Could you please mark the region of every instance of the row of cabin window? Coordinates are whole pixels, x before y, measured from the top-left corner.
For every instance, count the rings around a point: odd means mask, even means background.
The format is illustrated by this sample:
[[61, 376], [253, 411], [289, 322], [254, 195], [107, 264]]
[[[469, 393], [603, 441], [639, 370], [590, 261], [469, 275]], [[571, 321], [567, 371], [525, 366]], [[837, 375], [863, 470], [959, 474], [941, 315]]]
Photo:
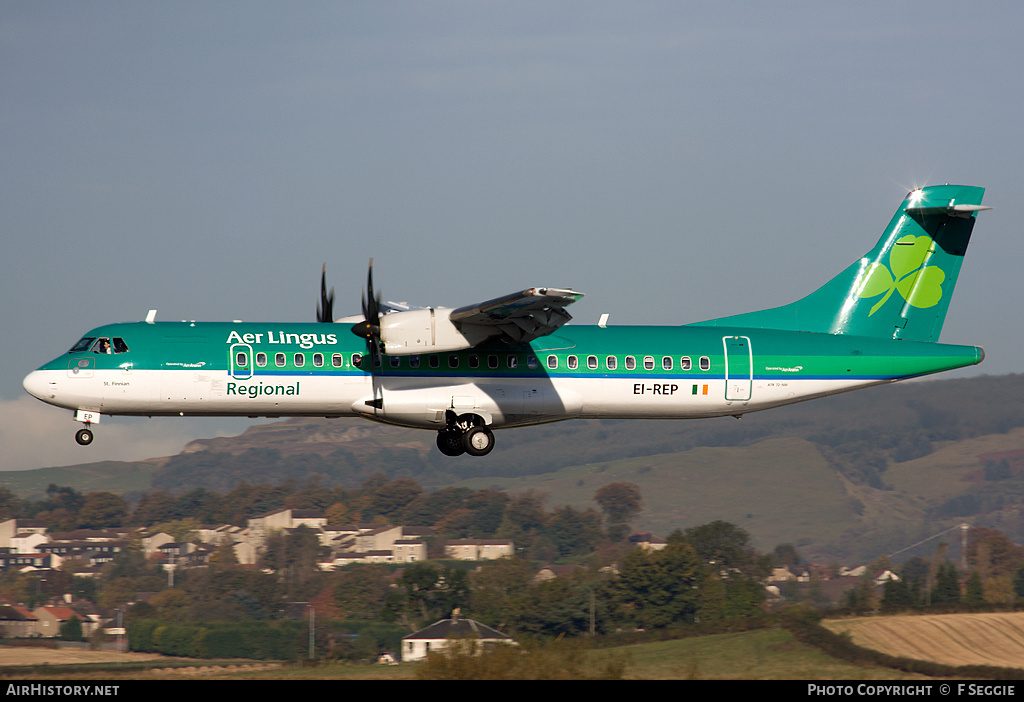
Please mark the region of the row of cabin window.
[[[661, 368], [665, 371], [672, 371], [674, 366], [674, 357], [664, 355], [661, 359]], [[615, 371], [619, 365], [617, 356], [608, 355], [605, 360], [606, 370]], [[518, 355], [510, 354], [505, 357], [505, 367], [511, 369], [517, 368], [519, 363]], [[692, 362], [690, 356], [682, 356], [679, 360], [679, 370], [688, 371], [692, 369]], [[651, 371], [655, 369], [656, 361], [653, 356], [645, 356], [642, 360], [644, 370]], [[268, 357], [266, 353], [260, 352], [255, 355], [256, 367], [264, 367], [268, 366]], [[585, 359], [588, 370], [597, 370], [599, 366], [598, 356], [590, 355]], [[637, 363], [635, 356], [625, 356], [624, 361], [624, 369], [631, 371], [636, 369]], [[498, 355], [487, 355], [487, 368], [497, 369], [501, 363]], [[344, 356], [335, 352], [330, 359], [333, 367], [339, 368], [344, 366]], [[461, 356], [451, 353], [448, 357], [448, 368], [459, 368]], [[710, 370], [710, 358], [702, 355], [698, 360], [698, 366], [702, 372]], [[246, 352], [239, 352], [236, 357], [236, 365], [242, 368], [247, 367], [248, 359]], [[569, 355], [566, 360], [568, 370], [576, 370], [579, 366], [578, 356]], [[313, 367], [324, 367], [325, 357], [320, 353], [313, 353], [312, 358]], [[305, 354], [300, 352], [293, 355], [293, 363], [295, 367], [303, 367], [305, 363]], [[474, 353], [468, 356], [469, 368], [475, 369], [480, 367], [480, 357]], [[284, 367], [287, 362], [286, 353], [280, 352], [275, 355], [275, 366]], [[431, 368], [440, 368], [440, 357], [431, 353], [428, 357], [428, 363]], [[558, 369], [558, 357], [550, 354], [547, 358], [547, 367], [552, 370]], [[540, 366], [537, 357], [531, 354], [527, 356], [527, 364], [530, 369], [535, 369]], [[408, 356], [411, 369], [420, 367], [421, 359], [419, 355]], [[401, 356], [389, 356], [389, 365], [394, 368], [400, 368]], [[352, 354], [352, 365], [358, 367], [362, 364], [362, 354]]]
[[[672, 371], [674, 366], [674, 357], [664, 355], [661, 359], [661, 368], [665, 371]], [[692, 359], [688, 356], [682, 356], [679, 360], [679, 370], [689, 372], [692, 368]], [[599, 370], [599, 360], [597, 356], [591, 355], [586, 357], [586, 365], [589, 370]], [[642, 361], [644, 370], [651, 371], [655, 369], [656, 361], [653, 356], [645, 356]], [[612, 371], [617, 370], [618, 360], [616, 356], [608, 355], [605, 360], [606, 369]], [[624, 369], [631, 371], [637, 368], [637, 362], [635, 356], [626, 356], [624, 360]], [[702, 355], [698, 360], [698, 366], [702, 372], [710, 370], [711, 364], [710, 358]], [[568, 370], [576, 370], [579, 366], [579, 361], [576, 355], [569, 355], [566, 360]], [[547, 367], [552, 370], [558, 369], [558, 357], [550, 354], [547, 358]]]
[[[238, 352], [235, 359], [236, 367], [247, 368], [248, 358], [247, 352]], [[510, 353], [505, 359], [505, 368], [516, 369], [519, 364], [519, 357]], [[268, 365], [267, 353], [259, 352], [255, 354], [255, 365], [262, 368]], [[331, 365], [336, 368], [344, 367], [344, 354], [336, 353], [331, 356]], [[304, 367], [306, 362], [306, 354], [298, 352], [293, 354], [293, 366]], [[496, 355], [488, 355], [487, 360], [487, 368], [496, 369], [500, 367], [500, 358]], [[287, 365], [286, 353], [280, 352], [275, 354], [274, 360], [276, 367], [283, 367]], [[316, 367], [323, 367], [326, 359], [322, 353], [313, 353], [312, 364]], [[428, 356], [428, 363], [431, 368], [440, 368], [440, 358], [434, 353]], [[448, 358], [448, 367], [457, 368], [460, 364], [460, 356], [451, 353]], [[410, 368], [419, 368], [421, 364], [421, 355], [408, 356]], [[469, 368], [480, 368], [480, 357], [476, 355], [469, 355]], [[362, 354], [354, 353], [350, 361], [353, 366], [360, 367], [363, 360]], [[393, 368], [399, 368], [402, 356], [389, 356], [389, 365]], [[531, 355], [527, 357], [527, 365], [532, 369], [540, 367], [536, 356]]]

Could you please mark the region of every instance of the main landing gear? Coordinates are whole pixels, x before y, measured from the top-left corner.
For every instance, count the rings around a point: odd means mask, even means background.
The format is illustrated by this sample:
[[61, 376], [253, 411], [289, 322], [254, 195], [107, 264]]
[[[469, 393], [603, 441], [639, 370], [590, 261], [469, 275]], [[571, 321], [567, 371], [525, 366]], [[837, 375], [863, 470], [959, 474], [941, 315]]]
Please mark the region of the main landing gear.
[[446, 456], [456, 456], [466, 453], [473, 456], [483, 456], [487, 454], [493, 449], [495, 442], [493, 434], [490, 429], [485, 426], [482, 419], [476, 415], [466, 415], [456, 416], [449, 410], [446, 428], [438, 432], [436, 444], [439, 450]]

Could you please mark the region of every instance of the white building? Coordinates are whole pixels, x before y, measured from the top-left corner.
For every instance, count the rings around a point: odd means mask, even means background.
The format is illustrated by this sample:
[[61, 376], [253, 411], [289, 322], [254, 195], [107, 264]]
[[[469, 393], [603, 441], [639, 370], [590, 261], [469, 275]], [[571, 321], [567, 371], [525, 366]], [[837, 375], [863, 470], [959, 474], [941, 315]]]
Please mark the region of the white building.
[[472, 640], [479, 648], [491, 645], [518, 645], [511, 637], [490, 627], [470, 619], [461, 619], [456, 611], [451, 619], [443, 619], [419, 631], [403, 637], [401, 656], [403, 661], [424, 660], [429, 652], [437, 652], [446, 650], [453, 640]]
[[488, 560], [506, 557], [512, 557], [514, 553], [514, 543], [510, 540], [464, 539], [445, 542], [444, 549], [446, 557], [459, 560]]

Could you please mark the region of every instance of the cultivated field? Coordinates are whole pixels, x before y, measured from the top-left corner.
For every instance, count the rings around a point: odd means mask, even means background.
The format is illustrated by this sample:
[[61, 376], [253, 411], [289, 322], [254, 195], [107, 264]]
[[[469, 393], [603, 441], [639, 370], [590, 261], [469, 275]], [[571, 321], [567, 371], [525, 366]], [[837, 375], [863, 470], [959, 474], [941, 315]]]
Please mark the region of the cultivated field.
[[823, 621], [823, 625], [836, 633], [849, 632], [855, 644], [891, 655], [952, 665], [979, 665], [1024, 668], [1024, 612], [1018, 613], [997, 613], [894, 616]]
[[0, 647], [0, 666], [63, 665], [128, 662], [158, 660], [163, 657], [156, 654], [127, 652], [121, 653], [114, 651], [97, 651], [75, 648], [54, 649], [29, 647]]

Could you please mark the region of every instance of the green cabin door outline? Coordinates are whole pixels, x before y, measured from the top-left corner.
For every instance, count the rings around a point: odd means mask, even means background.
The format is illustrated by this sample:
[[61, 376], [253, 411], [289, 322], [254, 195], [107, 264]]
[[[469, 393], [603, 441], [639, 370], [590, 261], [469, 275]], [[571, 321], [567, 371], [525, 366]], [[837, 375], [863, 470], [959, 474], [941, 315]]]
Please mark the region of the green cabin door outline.
[[241, 344], [233, 344], [230, 348], [229, 354], [230, 362], [230, 374], [233, 379], [240, 380], [250, 379], [253, 375], [253, 351], [251, 345]]
[[749, 401], [751, 397], [753, 369], [751, 344], [748, 336], [725, 336], [723, 340], [725, 355], [725, 401]]

